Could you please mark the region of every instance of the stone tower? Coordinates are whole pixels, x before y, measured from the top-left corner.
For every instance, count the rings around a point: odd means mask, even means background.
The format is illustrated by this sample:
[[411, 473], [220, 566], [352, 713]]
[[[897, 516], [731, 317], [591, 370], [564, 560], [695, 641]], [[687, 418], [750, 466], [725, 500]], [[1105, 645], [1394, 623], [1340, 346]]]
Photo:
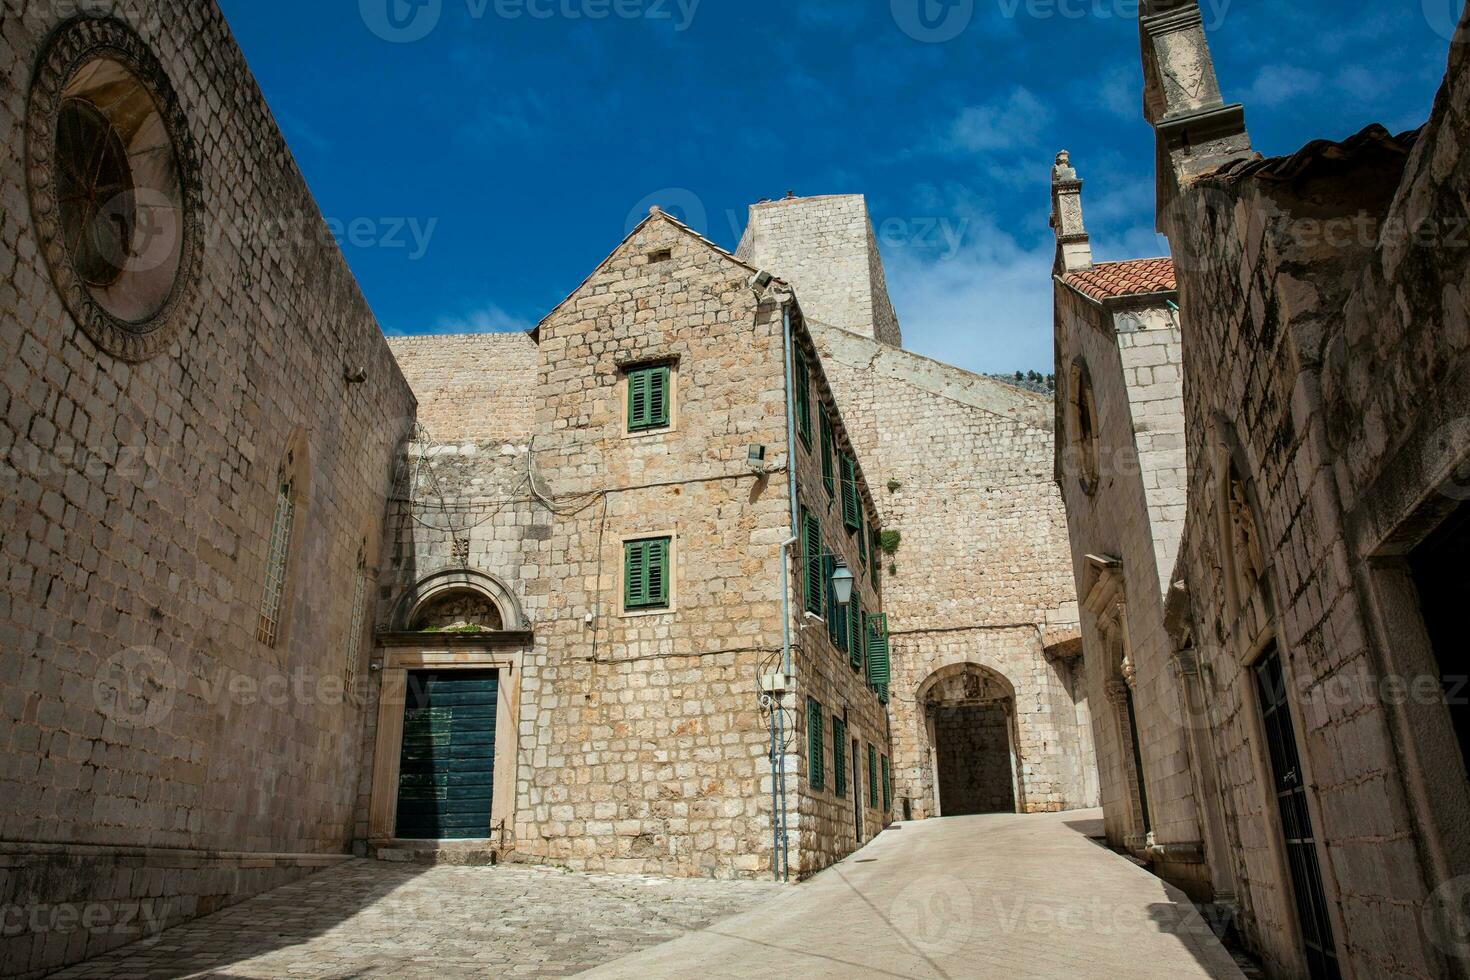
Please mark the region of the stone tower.
[[887, 290], [883, 268], [866, 202], [862, 195], [832, 195], [761, 202], [750, 207], [748, 224], [737, 250], [737, 257], [762, 268], [775, 270], [798, 290], [807, 320], [843, 329], [895, 347], [902, 347], [901, 329]]

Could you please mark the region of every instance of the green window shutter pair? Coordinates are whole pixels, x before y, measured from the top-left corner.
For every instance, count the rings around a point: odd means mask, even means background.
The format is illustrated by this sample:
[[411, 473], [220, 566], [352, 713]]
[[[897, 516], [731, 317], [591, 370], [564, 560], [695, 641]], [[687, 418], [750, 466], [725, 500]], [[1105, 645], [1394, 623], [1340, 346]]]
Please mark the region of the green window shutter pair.
[[876, 749], [870, 742], [867, 746], [868, 805], [874, 808], [878, 807], [878, 795]]
[[628, 431], [641, 431], [669, 426], [670, 388], [670, 366], [663, 365], [637, 368], [630, 370], [627, 375], [628, 393]]
[[863, 626], [865, 618], [862, 612], [860, 599], [855, 590], [848, 608], [848, 629], [851, 640], [849, 644], [849, 652], [850, 666], [858, 671], [862, 669], [864, 655]]
[[625, 543], [624, 594], [624, 607], [630, 610], [640, 609], [667, 608], [669, 601], [671, 538], [659, 538]]
[[833, 431], [829, 415], [824, 409], [820, 416], [822, 480], [829, 499], [835, 496], [835, 466], [833, 457], [834, 447]]
[[832, 720], [833, 732], [834, 792], [839, 797], [845, 797], [847, 786], [846, 749], [846, 726], [841, 718], [834, 716]]
[[810, 382], [806, 358], [800, 347], [794, 349], [793, 367], [795, 391], [795, 410], [797, 414], [797, 431], [809, 448], [811, 441]]
[[886, 614], [876, 614], [869, 615], [868, 646], [868, 685], [880, 691], [880, 699], [886, 703], [886, 690], [890, 680], [889, 644]]
[[891, 795], [889, 761], [887, 755], [881, 756], [881, 776], [882, 806], [884, 813], [888, 812], [891, 808]]
[[820, 617], [823, 613], [823, 565], [820, 520], [803, 508], [801, 513], [803, 536], [805, 606], [806, 611]]
[[807, 703], [808, 753], [808, 784], [814, 790], [820, 790], [824, 788], [823, 739], [823, 714], [821, 704], [808, 696]]
[[841, 457], [842, 505], [844, 524], [850, 529], [856, 530], [861, 526], [862, 520], [861, 499], [857, 483], [855, 459], [845, 454]]

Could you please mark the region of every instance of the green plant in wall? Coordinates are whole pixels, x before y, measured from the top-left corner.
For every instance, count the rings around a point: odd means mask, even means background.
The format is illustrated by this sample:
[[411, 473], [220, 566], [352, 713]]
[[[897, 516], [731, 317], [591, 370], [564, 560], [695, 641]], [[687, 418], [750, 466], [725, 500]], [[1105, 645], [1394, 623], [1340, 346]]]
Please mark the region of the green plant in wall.
[[885, 553], [891, 557], [895, 555], [901, 544], [901, 531], [894, 529], [881, 531], [879, 540], [880, 546]]
[[896, 493], [902, 486], [901, 482], [896, 479], [890, 479], [887, 483], [887, 488], [890, 493]]

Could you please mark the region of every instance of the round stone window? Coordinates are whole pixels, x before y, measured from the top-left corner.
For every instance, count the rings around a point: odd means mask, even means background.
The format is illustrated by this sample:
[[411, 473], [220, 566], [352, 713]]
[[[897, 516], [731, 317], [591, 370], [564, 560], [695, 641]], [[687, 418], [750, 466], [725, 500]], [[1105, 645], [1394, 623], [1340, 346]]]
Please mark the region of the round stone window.
[[84, 331], [102, 349], [125, 360], [141, 360], [159, 351], [172, 339], [182, 318], [178, 311], [196, 276], [199, 252], [193, 215], [198, 197], [196, 174], [184, 120], [164, 72], [140, 40], [124, 26], [113, 20], [79, 19], [64, 26], [53, 39], [32, 88], [28, 125], [28, 159], [33, 214], [39, 240], [62, 298]]

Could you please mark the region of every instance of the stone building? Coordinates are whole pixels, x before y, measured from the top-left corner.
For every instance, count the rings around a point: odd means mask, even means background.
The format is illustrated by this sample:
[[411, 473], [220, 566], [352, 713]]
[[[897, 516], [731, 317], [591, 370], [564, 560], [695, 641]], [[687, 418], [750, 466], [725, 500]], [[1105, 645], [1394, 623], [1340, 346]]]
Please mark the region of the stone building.
[[344, 690], [368, 643], [357, 570], [375, 566], [396, 449], [412, 422], [415, 401], [300, 175], [219, 12], [211, 3], [137, 0], [108, 18], [68, 18], [70, 4], [6, 4], [0, 16], [0, 183], [5, 204], [0, 226], [0, 541], [5, 579], [0, 601], [0, 906], [24, 912], [25, 929], [0, 935], [0, 973], [26, 975], [91, 955], [348, 857], [364, 711]]
[[328, 231], [218, 10], [208, 2], [127, 0], [105, 17], [41, 3], [1, 13], [4, 247], [0, 252], [0, 447], [3, 451], [0, 724], [0, 906], [26, 912], [25, 927], [0, 933], [0, 973], [35, 976], [358, 854], [398, 860], [529, 861], [577, 869], [797, 878], [843, 857], [894, 819], [983, 810], [1053, 810], [1093, 803], [1097, 794], [1060, 499], [1050, 481], [1052, 410], [1047, 399], [904, 352], [862, 199], [830, 198], [759, 206], [740, 257], [723, 251], [656, 209], [530, 333], [385, 340]]
[[1222, 854], [1224, 839], [1207, 849], [1206, 838], [1221, 826], [1204, 804], [1217, 796], [1210, 746], [1197, 730], [1183, 725], [1198, 676], [1190, 655], [1175, 648], [1166, 627], [1166, 606], [1184, 523], [1185, 467], [1181, 337], [1174, 266], [1167, 257], [1095, 263], [1083, 218], [1082, 183], [1065, 152], [1052, 169], [1052, 224], [1058, 245], [1054, 273], [1056, 364], [1062, 397], [1057, 400], [1056, 480], [1066, 502], [1090, 700], [1103, 708], [1092, 713], [1107, 837], [1113, 848], [1128, 851], [1199, 900], [1229, 902], [1228, 886], [1218, 895], [1205, 858]]
[[1053, 411], [1051, 399], [903, 350], [865, 200], [860, 196], [817, 196], [754, 204], [737, 254], [794, 285], [835, 396], [872, 486], [887, 538], [884, 587], [893, 657], [894, 780], [901, 815], [912, 818], [993, 810], [1035, 812], [1095, 805], [1098, 793], [1087, 692], [1077, 668], [1077, 610], [1060, 495], [1052, 481]]
[[[1158, 134], [1158, 225], [1170, 240], [1179, 306], [1177, 354], [1183, 384], [1139, 420], [1145, 379], [1132, 376], [1119, 318], [1095, 331], [1072, 295], [1081, 226], [1059, 205], [1058, 351], [1069, 442], [1082, 448], [1082, 463], [1058, 468], [1064, 488], [1087, 477], [1089, 453], [1105, 472], [1131, 418], [1138, 466], [1098, 485], [1115, 511], [1117, 547], [1078, 571], [1079, 589], [1093, 594], [1111, 574], [1127, 601], [1122, 627], [1139, 683], [1127, 687], [1139, 728], [1134, 769], [1101, 739], [1102, 767], [1110, 833], [1148, 831], [1166, 847], [1193, 833], [1204, 846], [1210, 891], [1234, 906], [1236, 928], [1274, 977], [1462, 977], [1470, 974], [1464, 899], [1470, 866], [1470, 748], [1456, 615], [1470, 598], [1463, 557], [1467, 552], [1466, 474], [1470, 471], [1470, 338], [1465, 301], [1470, 265], [1455, 232], [1470, 221], [1465, 154], [1470, 85], [1466, 44], [1452, 44], [1447, 75], [1425, 126], [1396, 136], [1375, 125], [1341, 142], [1315, 141], [1288, 156], [1267, 159], [1252, 151], [1241, 106], [1226, 104], [1213, 71], [1197, 5], [1191, 0], [1146, 2], [1141, 22], [1146, 114]], [[1075, 553], [1108, 540], [1076, 487], [1068, 490]], [[1162, 431], [1183, 434], [1185, 470], [1147, 465], [1145, 447]], [[1111, 669], [1118, 648], [1083, 614], [1090, 677]], [[1183, 488], [1183, 515], [1148, 502], [1154, 490]], [[1083, 379], [1061, 374], [1063, 357], [1090, 356]], [[1076, 177], [1063, 165], [1053, 189], [1064, 203]], [[1116, 345], [1123, 368], [1099, 369]], [[1158, 544], [1177, 541], [1174, 560]]]
[[[420, 403], [418, 436], [407, 447], [388, 516], [374, 665], [383, 688], [364, 757], [358, 836], [383, 857], [413, 848], [404, 838], [485, 837], [445, 832], [446, 805], [427, 829], [410, 825], [427, 808], [408, 787], [420, 736], [411, 729], [415, 677], [467, 681], [497, 671], [492, 792], [487, 818], [494, 853], [578, 869], [700, 875], [808, 874], [848, 852], [887, 824], [891, 800], [882, 584], [873, 538], [878, 524], [871, 496], [792, 291], [656, 210], [530, 333], [401, 338], [392, 347]], [[853, 599], [841, 607], [827, 589], [838, 561], [854, 575]], [[787, 334], [794, 350], [788, 412]]]

